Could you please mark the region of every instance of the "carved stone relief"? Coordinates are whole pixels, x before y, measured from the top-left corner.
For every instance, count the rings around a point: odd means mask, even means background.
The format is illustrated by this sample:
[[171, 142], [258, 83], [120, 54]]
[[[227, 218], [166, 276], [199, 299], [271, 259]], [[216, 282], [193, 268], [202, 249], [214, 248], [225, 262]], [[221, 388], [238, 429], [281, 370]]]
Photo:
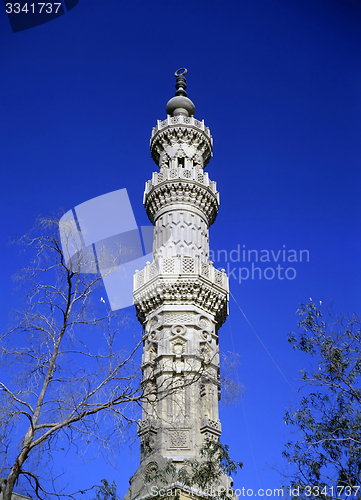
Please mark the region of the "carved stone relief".
[[189, 430], [183, 430], [169, 430], [168, 432], [169, 444], [169, 448], [189, 448]]
[[184, 354], [185, 350], [186, 341], [182, 340], [184, 339], [178, 339], [171, 341], [172, 349], [172, 351], [175, 355], [180, 356]]
[[184, 325], [178, 324], [174, 325], [173, 325], [171, 329], [171, 333], [174, 335], [186, 335], [187, 331], [187, 329]]
[[151, 461], [145, 466], [144, 470], [145, 474], [152, 474], [156, 473], [159, 467], [157, 462], [153, 461]]

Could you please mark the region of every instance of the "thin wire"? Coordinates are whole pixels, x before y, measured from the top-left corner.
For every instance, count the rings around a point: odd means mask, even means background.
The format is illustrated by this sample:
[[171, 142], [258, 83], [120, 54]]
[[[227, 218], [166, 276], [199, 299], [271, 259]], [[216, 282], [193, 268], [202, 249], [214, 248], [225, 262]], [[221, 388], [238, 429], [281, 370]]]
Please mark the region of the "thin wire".
[[272, 356], [261, 339], [252, 325], [239, 305], [235, 298], [231, 292], [229, 292], [242, 314], [253, 331], [259, 341], [264, 348], [267, 353], [278, 370], [289, 386], [292, 390], [293, 391], [294, 389]]
[[[259, 474], [257, 465], [253, 448], [247, 420], [244, 406], [243, 399], [241, 399], [243, 414], [245, 422], [246, 430], [253, 461], [258, 481], [259, 487], [260, 488], [262, 487]], [[231, 325], [230, 316], [228, 319], [231, 337], [232, 347], [234, 353], [235, 349], [232, 330]], [[240, 380], [238, 370], [236, 373], [237, 380], [240, 385], [241, 385], [241, 381]]]

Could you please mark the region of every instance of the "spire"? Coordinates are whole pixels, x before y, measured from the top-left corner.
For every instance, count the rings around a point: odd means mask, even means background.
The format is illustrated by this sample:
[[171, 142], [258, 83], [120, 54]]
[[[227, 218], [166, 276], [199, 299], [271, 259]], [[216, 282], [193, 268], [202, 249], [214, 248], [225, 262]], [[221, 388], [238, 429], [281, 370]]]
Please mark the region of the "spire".
[[187, 74], [187, 69], [185, 68], [179, 68], [175, 73], [176, 80], [176, 84], [175, 87], [177, 91], [176, 90], [175, 96], [182, 96], [187, 97], [187, 95], [186, 88], [187, 88], [185, 75]]
[[185, 75], [187, 74], [187, 68], [180, 68], [175, 72], [176, 82], [176, 92], [174, 97], [168, 101], [166, 108], [167, 115], [174, 116], [182, 115], [185, 116], [194, 116], [195, 112], [195, 107], [193, 103], [187, 96], [186, 88], [187, 88]]

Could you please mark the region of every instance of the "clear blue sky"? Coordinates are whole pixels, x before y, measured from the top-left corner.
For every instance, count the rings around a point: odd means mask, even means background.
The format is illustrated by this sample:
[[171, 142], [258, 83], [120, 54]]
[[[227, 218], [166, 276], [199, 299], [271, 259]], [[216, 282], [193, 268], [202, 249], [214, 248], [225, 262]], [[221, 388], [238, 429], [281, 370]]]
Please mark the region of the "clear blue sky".
[[[231, 298], [229, 319], [220, 331], [220, 349], [237, 351], [240, 355], [239, 378], [245, 389], [242, 401], [233, 406], [221, 406], [222, 441], [230, 444], [233, 458], [244, 461], [244, 470], [236, 477], [235, 486], [256, 489], [277, 487], [281, 478], [268, 467], [283, 468], [281, 453], [289, 430], [283, 423], [284, 409], [297, 401], [297, 371], [310, 362], [292, 351], [287, 342], [287, 333], [296, 326], [298, 302], [334, 300], [336, 310], [357, 311], [360, 302], [361, 4], [358, 0], [210, 0], [158, 1], [81, 0], [74, 9], [50, 23], [13, 34], [4, 7], [0, 4], [0, 47], [2, 71], [0, 81], [0, 140], [2, 227], [0, 242], [3, 266], [1, 284], [1, 325], [6, 325], [8, 310], [17, 303], [11, 292], [11, 275], [20, 267], [20, 257], [6, 242], [31, 228], [37, 216], [70, 209], [83, 202], [116, 189], [127, 188], [138, 225], [149, 223], [142, 204], [144, 185], [156, 168], [149, 154], [149, 137], [156, 120], [165, 118], [165, 104], [174, 94], [174, 70], [187, 66], [188, 95], [196, 105], [196, 118], [204, 119], [214, 138], [214, 156], [207, 168], [210, 178], [218, 183], [221, 200], [220, 214], [210, 232], [211, 249], [229, 251], [239, 248], [274, 251], [309, 250], [309, 261], [256, 263], [260, 268], [293, 267], [297, 273], [294, 279], [262, 279], [235, 280], [241, 266], [251, 271], [252, 262], [230, 263], [232, 293], [287, 380], [281, 374]], [[104, 477], [117, 482], [119, 493], [126, 494], [128, 479], [137, 467], [139, 457], [136, 444], [130, 452], [126, 446], [119, 456], [118, 471], [99, 461], [83, 466], [71, 463], [74, 485], [85, 488]], [[224, 251], [216, 267], [226, 267]]]

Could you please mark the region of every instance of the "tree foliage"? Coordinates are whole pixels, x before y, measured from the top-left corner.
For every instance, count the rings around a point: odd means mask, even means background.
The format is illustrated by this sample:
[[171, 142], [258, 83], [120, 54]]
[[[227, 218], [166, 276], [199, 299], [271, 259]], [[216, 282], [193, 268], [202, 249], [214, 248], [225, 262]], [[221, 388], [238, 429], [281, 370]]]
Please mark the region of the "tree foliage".
[[117, 493], [117, 487], [115, 481], [113, 481], [111, 485], [109, 483], [107, 479], [102, 479], [101, 481], [102, 485], [98, 487], [96, 493], [96, 497], [92, 500], [119, 500], [119, 496]]
[[[243, 467], [243, 463], [232, 460], [229, 455], [229, 446], [216, 441], [206, 440], [199, 452], [199, 458], [185, 460], [183, 467], [177, 467], [171, 460], [162, 468], [158, 469], [155, 473], [146, 475], [146, 481], [158, 481], [164, 485], [168, 485], [174, 483], [189, 492], [193, 489], [199, 490], [211, 500], [215, 500], [220, 498], [225, 499], [229, 498], [229, 490], [227, 477], [233, 474], [237, 474], [238, 470]], [[179, 490], [176, 490], [176, 497], [179, 497]]]
[[286, 424], [292, 426], [298, 435], [297, 441], [287, 443], [284, 454], [292, 468], [291, 485], [294, 490], [294, 496], [302, 498], [320, 498], [327, 499], [344, 497], [361, 498], [361, 470], [361, 341], [360, 318], [356, 315], [335, 315], [331, 308], [324, 317], [315, 304], [311, 302], [299, 308], [300, 321], [298, 330], [289, 334], [289, 341], [293, 348], [302, 351], [313, 358], [315, 366], [310, 371], [302, 370], [302, 379], [304, 383], [299, 408], [287, 410], [285, 417]]

